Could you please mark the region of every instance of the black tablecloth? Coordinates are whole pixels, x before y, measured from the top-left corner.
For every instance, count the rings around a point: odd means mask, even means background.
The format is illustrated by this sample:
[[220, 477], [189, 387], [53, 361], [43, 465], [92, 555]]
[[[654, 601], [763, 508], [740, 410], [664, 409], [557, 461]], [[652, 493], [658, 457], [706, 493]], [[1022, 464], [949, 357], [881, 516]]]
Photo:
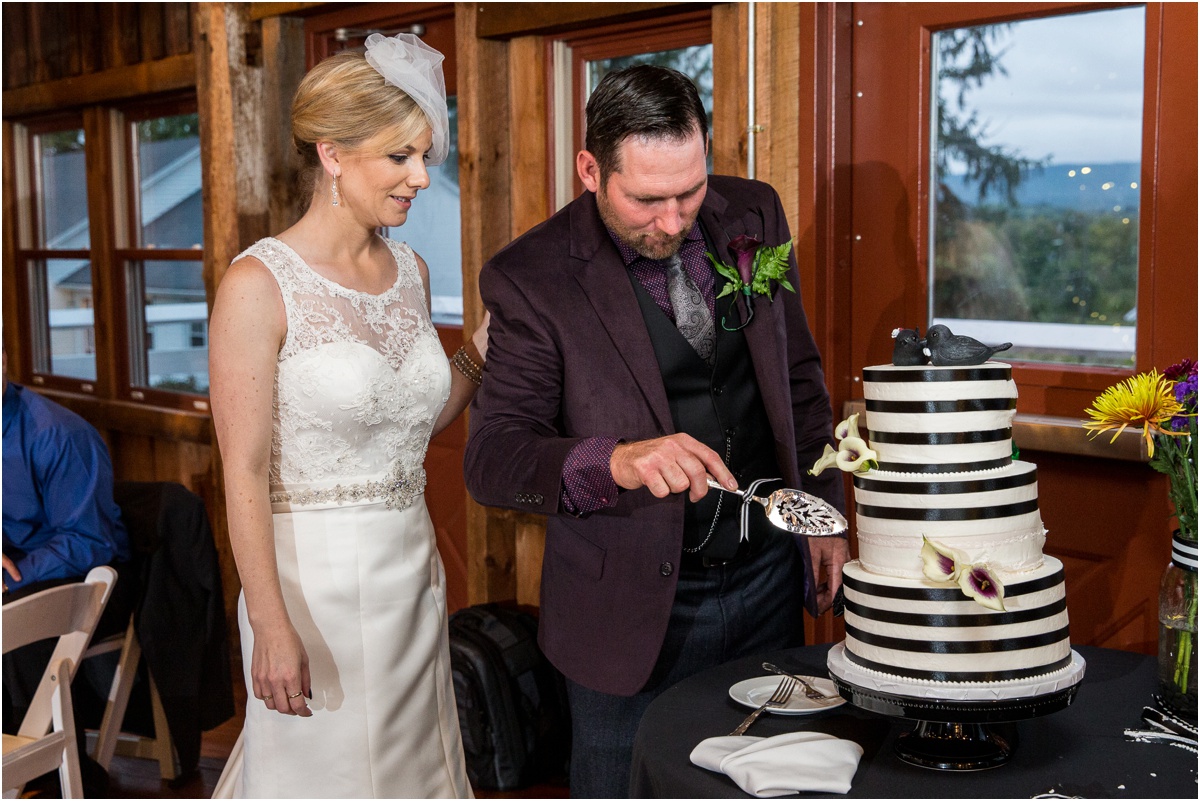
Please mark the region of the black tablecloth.
[[[914, 728], [915, 723], [866, 712], [849, 704], [809, 716], [762, 715], [749, 734], [767, 736], [802, 730], [819, 731], [857, 742], [865, 750], [848, 797], [871, 798], [913, 797], [1026, 798], [1048, 793], [1095, 798], [1197, 798], [1197, 756], [1169, 745], [1126, 742], [1124, 728], [1144, 728], [1140, 715], [1143, 706], [1151, 703], [1156, 684], [1156, 660], [1146, 655], [1077, 645], [1076, 650], [1088, 662], [1085, 677], [1071, 707], [1050, 715], [1009, 725], [1019, 736], [1012, 760], [999, 768], [975, 772], [946, 772], [915, 767], [902, 762], [892, 751], [897, 736]], [[728, 777], [691, 765], [688, 754], [705, 737], [728, 734], [749, 711], [728, 697], [728, 688], [738, 681], [764, 674], [760, 666], [765, 659], [796, 673], [826, 677], [826, 644], [754, 656], [723, 665], [683, 681], [652, 702], [639, 728], [634, 747], [631, 792], [636, 797], [747, 797]]]

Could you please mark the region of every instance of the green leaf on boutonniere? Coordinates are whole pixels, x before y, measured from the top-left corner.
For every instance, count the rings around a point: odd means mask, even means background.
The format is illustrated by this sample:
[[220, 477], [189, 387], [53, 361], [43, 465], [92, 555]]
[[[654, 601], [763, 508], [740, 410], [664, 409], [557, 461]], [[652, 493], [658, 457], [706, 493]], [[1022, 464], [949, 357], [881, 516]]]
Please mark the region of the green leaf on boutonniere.
[[770, 247], [765, 246], [759, 249], [755, 259], [754, 277], [751, 287], [752, 293], [771, 296], [770, 282], [774, 281], [789, 291], [795, 291], [785, 277], [788, 269], [788, 260], [793, 244], [793, 239], [778, 246]]
[[715, 270], [729, 281], [729, 283], [719, 297], [730, 292], [735, 292], [741, 289], [742, 283], [740, 276], [735, 268], [719, 260], [710, 253], [706, 252], [705, 254], [713, 265]]

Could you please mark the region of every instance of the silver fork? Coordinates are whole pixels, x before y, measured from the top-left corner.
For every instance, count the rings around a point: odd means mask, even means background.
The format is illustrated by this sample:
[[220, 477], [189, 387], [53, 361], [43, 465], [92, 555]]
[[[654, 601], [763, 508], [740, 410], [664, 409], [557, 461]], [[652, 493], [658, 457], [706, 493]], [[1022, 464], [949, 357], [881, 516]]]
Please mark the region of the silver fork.
[[834, 700], [839, 696], [831, 696], [820, 691], [802, 677], [784, 670], [769, 662], [762, 662], [762, 668], [767, 671], [778, 675], [791, 677], [801, 684], [803, 691], [807, 698], [814, 700]]
[[739, 736], [744, 734], [748, 729], [768, 707], [779, 707], [785, 705], [794, 691], [796, 684], [795, 680], [790, 677], [784, 677], [772, 695], [760, 706], [755, 710], [737, 727], [728, 736]]

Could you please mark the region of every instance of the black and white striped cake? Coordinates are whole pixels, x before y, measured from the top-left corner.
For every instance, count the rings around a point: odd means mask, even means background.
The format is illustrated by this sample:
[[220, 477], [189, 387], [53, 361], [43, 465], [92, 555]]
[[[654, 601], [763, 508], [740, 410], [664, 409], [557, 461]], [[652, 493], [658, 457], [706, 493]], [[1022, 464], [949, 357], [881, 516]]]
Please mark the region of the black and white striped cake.
[[[878, 467], [854, 476], [859, 559], [844, 566], [846, 659], [860, 669], [921, 682], [991, 683], [1024, 680], [1067, 668], [1072, 660], [1061, 562], [1042, 553], [1046, 533], [1039, 512], [1035, 465], [1013, 459], [1012, 426], [1017, 394], [1009, 365], [991, 362], [969, 367], [873, 366], [863, 371], [870, 447], [878, 454]], [[1004, 584], [1003, 611], [986, 608], [966, 595], [955, 583], [927, 579], [921, 554], [925, 539], [956, 552], [966, 563], [986, 566]]]

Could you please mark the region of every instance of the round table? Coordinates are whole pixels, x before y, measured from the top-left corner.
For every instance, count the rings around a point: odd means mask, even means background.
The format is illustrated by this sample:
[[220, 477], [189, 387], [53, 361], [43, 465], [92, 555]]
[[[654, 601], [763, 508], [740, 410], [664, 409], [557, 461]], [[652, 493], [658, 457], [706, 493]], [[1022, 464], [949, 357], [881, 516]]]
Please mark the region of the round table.
[[[1151, 703], [1156, 686], [1156, 659], [1142, 654], [1076, 645], [1087, 664], [1086, 676], [1072, 705], [1058, 713], [1010, 725], [1009, 732], [1017, 736], [1017, 748], [1010, 763], [992, 770], [953, 773], [914, 767], [903, 762], [892, 752], [896, 737], [912, 729], [916, 723], [864, 711], [848, 704], [809, 716], [762, 715], [750, 730], [751, 735], [768, 736], [803, 730], [819, 731], [857, 742], [865, 751], [847, 797], [888, 798], [904, 797], [1027, 798], [1049, 793], [1094, 798], [1197, 798], [1197, 756], [1169, 745], [1129, 742], [1124, 739], [1124, 728], [1145, 728], [1140, 716], [1142, 707]], [[730, 732], [750, 711], [729, 698], [728, 688], [738, 681], [765, 674], [760, 666], [764, 659], [798, 674], [824, 676], [829, 643], [763, 654], [727, 663], [682, 681], [659, 696], [648, 708], [635, 739], [631, 783], [632, 797], [690, 797], [713, 798], [747, 797], [728, 777], [690, 764], [689, 753], [702, 739]]]

